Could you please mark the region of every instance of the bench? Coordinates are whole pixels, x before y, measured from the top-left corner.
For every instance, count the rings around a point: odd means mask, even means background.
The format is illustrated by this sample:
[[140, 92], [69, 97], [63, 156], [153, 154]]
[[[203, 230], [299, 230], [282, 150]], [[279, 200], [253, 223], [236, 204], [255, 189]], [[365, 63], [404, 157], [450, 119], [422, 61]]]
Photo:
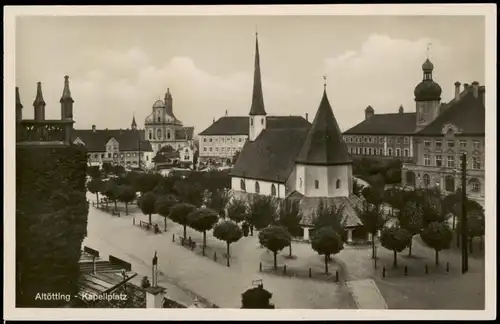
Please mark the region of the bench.
[[193, 250], [196, 248], [196, 242], [195, 242], [192, 240], [186, 239], [183, 237], [179, 237], [182, 246], [185, 246]]
[[111, 212], [113, 216], [119, 216], [120, 218], [120, 212], [116, 210], [112, 210], [112, 212]]
[[147, 230], [148, 230], [153, 226], [148, 223], [149, 222], [142, 221], [140, 221], [139, 225]]

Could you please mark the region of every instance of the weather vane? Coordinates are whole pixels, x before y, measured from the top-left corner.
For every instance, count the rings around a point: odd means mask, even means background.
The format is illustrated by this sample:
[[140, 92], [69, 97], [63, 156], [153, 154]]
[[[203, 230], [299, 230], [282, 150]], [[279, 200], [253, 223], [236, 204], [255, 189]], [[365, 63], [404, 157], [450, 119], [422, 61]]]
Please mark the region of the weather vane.
[[426, 50], [427, 54], [427, 59], [429, 59], [431, 47], [432, 43], [429, 42], [427, 45], [427, 52]]

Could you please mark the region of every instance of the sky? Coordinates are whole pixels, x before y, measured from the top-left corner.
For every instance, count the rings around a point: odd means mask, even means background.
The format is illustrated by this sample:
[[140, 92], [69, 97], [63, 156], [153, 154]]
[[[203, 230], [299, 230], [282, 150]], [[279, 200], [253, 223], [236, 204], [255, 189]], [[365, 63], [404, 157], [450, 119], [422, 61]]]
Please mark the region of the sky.
[[395, 113], [402, 104], [406, 112], [415, 111], [414, 88], [422, 79], [421, 65], [428, 56], [434, 65], [434, 79], [443, 88], [442, 101], [449, 101], [453, 98], [455, 81], [468, 83], [485, 81], [485, 47], [484, 16], [330, 16], [72, 16], [18, 17], [16, 21], [16, 84], [20, 89], [24, 118], [32, 118], [37, 82], [41, 81], [46, 104], [46, 118], [60, 119], [60, 100], [65, 75], [69, 76], [74, 105], [75, 128], [128, 129], [134, 115], [140, 128], [144, 127], [144, 119], [151, 113], [153, 102], [164, 97], [168, 88], [173, 96], [174, 114], [187, 126], [194, 126], [196, 135], [225, 114], [239, 116], [248, 115], [251, 103], [256, 29], [258, 33], [265, 107], [268, 115], [308, 115], [311, 122], [320, 103], [323, 90], [323, 76], [327, 76], [327, 93], [340, 128], [344, 131], [362, 121], [365, 107], [371, 105], [376, 113]]

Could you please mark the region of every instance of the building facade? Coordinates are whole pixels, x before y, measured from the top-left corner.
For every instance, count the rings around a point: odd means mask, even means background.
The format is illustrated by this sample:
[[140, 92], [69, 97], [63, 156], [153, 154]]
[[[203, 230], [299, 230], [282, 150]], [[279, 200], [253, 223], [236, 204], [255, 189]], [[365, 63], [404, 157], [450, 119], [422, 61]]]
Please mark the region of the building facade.
[[110, 163], [113, 165], [120, 165], [126, 168], [144, 168], [149, 169], [154, 166], [153, 161], [154, 153], [150, 143], [144, 139], [145, 135], [144, 130], [136, 129], [135, 117], [132, 123], [132, 129], [120, 129], [116, 130], [104, 129], [98, 130], [94, 124], [91, 130], [79, 129], [72, 132], [72, 142], [76, 144], [84, 145], [88, 151], [90, 165], [100, 166], [104, 163]]
[[[357, 214], [357, 208], [362, 208], [362, 202], [352, 194], [353, 177], [352, 172], [352, 159], [343, 140], [326, 92], [326, 85], [312, 125], [308, 124], [278, 128], [270, 128], [270, 121], [265, 109], [262, 90], [258, 41], [257, 39], [253, 94], [251, 107], [248, 119], [248, 138], [235, 164], [230, 173], [232, 189], [234, 196], [241, 199], [250, 200], [263, 195], [298, 202], [303, 216], [300, 222], [302, 239], [309, 240], [313, 230], [314, 214], [320, 202], [344, 206], [344, 220], [346, 228], [347, 243], [352, 241], [356, 231], [362, 230], [362, 223]], [[366, 240], [366, 232], [360, 232]]]
[[413, 132], [415, 131], [416, 119], [416, 113], [405, 113], [404, 109], [401, 105], [397, 113], [381, 114], [375, 114], [375, 110], [369, 105], [365, 110], [365, 120], [344, 132], [343, 135], [344, 140], [348, 146], [349, 153], [354, 156], [365, 157], [390, 158], [408, 161], [413, 158]]
[[484, 206], [485, 182], [485, 86], [480, 86], [478, 82], [474, 82], [470, 85], [466, 83], [462, 90], [460, 82], [455, 82], [455, 97], [449, 102], [440, 106], [440, 112], [430, 117], [425, 124], [415, 135], [415, 162], [403, 164], [402, 175], [403, 185], [421, 187], [438, 187], [445, 193], [450, 193], [461, 187], [461, 156], [465, 152], [467, 161], [466, 167], [467, 195]]
[[173, 109], [173, 98], [168, 88], [163, 101], [158, 99], [152, 106], [152, 112], [145, 120], [145, 130], [146, 138], [151, 144], [151, 146], [155, 154], [164, 146], [168, 145], [177, 150], [186, 147], [193, 147], [193, 139], [194, 127], [185, 127], [181, 121], [175, 117]]

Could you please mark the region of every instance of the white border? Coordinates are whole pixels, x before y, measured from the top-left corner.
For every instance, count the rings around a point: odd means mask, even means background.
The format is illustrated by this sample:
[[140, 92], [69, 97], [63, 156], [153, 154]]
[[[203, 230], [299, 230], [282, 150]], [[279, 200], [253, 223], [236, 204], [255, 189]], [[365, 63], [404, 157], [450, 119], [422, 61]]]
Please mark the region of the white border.
[[[425, 320], [434, 319], [481, 320], [494, 319], [496, 314], [496, 185], [496, 100], [496, 33], [497, 29], [495, 4], [363, 4], [359, 5], [243, 6], [26, 6], [4, 6], [4, 95], [4, 166], [5, 189], [4, 194], [4, 263], [5, 267], [4, 278], [4, 319], [13, 320], [27, 320], [62, 319], [66, 320], [87, 319], [115, 320], [124, 319], [156, 319], [183, 320], [202, 319], [206, 320], [221, 319], [290, 320], [297, 319], [323, 320], [369, 319], [414, 319]], [[224, 15], [398, 15], [478, 15], [485, 16], [486, 72], [485, 84], [487, 88], [486, 97], [487, 116], [486, 123], [486, 149], [485, 166], [487, 171], [485, 203], [486, 213], [485, 276], [486, 287], [485, 294], [486, 311], [469, 311], [451, 310], [447, 311], [415, 310], [262, 310], [257, 311], [234, 309], [170, 309], [166, 310], [158, 309], [27, 309], [15, 308], [15, 229], [15, 195], [15, 135], [14, 118], [15, 56], [15, 18], [21, 15], [42, 16], [97, 16]], [[474, 298], [474, 296], [464, 296], [464, 298]]]

